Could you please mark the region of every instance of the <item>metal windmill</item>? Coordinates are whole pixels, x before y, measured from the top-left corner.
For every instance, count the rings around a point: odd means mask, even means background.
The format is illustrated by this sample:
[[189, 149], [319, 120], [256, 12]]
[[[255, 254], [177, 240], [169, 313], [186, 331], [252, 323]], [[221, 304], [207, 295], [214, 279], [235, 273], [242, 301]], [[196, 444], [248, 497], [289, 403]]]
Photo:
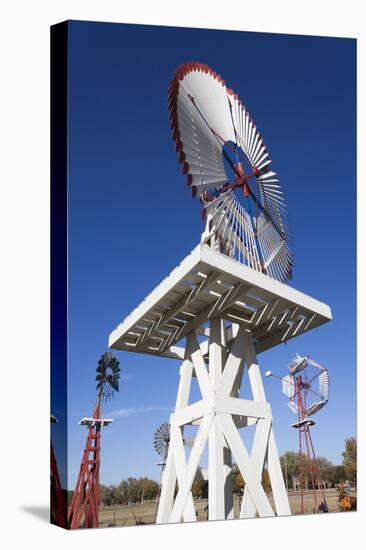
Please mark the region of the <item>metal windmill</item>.
[[111, 401], [114, 395], [114, 393], [119, 391], [120, 370], [119, 362], [112, 352], [105, 352], [98, 362], [98, 366], [96, 370], [97, 374], [96, 379], [97, 383], [98, 399], [107, 402]]
[[[175, 71], [169, 86], [168, 107], [173, 139], [182, 169], [193, 195], [199, 198], [206, 225], [199, 244], [109, 336], [110, 348], [182, 360], [175, 410], [169, 421], [170, 431], [163, 473], [157, 523], [171, 523], [196, 520], [192, 488], [203, 452], [208, 446], [208, 518], [215, 520], [235, 517], [231, 483], [232, 455], [245, 481], [245, 489], [239, 517], [287, 515], [291, 513], [274, 436], [272, 412], [265, 395], [257, 354], [331, 320], [331, 312], [329, 306], [286, 285], [292, 274], [291, 236], [287, 220], [286, 204], [277, 173], [272, 170], [268, 150], [246, 107], [217, 73], [205, 64], [190, 60]], [[184, 431], [186, 426], [196, 426], [197, 433], [188, 459], [184, 450]], [[253, 448], [248, 452], [239, 430], [252, 425], [256, 427]], [[262, 472], [267, 465], [273, 493], [274, 507], [270, 502], [261, 484]], [[240, 398], [244, 368], [248, 371], [253, 400]], [[194, 377], [197, 381], [202, 398], [193, 403], [189, 401]]]
[[161, 466], [161, 472], [158, 495], [156, 500], [155, 519], [157, 514], [161, 491], [162, 479], [163, 474], [166, 464], [166, 460], [168, 453], [169, 446], [170, 440], [170, 427], [169, 423], [165, 422], [159, 426], [154, 435], [154, 439], [153, 441], [155, 450], [158, 453], [162, 460], [157, 466]]
[[[305, 512], [304, 501], [304, 492], [309, 481], [312, 495], [312, 503], [313, 513], [328, 511], [321, 474], [317, 461], [310, 431], [310, 427], [315, 425], [316, 421], [312, 417], [327, 404], [329, 391], [329, 377], [328, 370], [309, 357], [296, 354], [289, 365], [290, 373], [282, 378], [282, 391], [289, 398], [288, 405], [299, 419], [290, 426], [298, 430], [299, 450], [299, 474], [301, 497], [301, 513]], [[266, 371], [265, 376], [273, 376], [272, 371]], [[322, 500], [318, 506], [319, 491]]]
[[[164, 470], [166, 463], [166, 459], [168, 454], [170, 441], [170, 424], [167, 422], [163, 422], [156, 431], [154, 435], [154, 447], [156, 451], [162, 458], [162, 462], [158, 464]], [[194, 438], [190, 438], [184, 437], [183, 442], [184, 446], [189, 447], [193, 447]]]
[[[156, 511], [155, 515], [156, 515], [158, 507], [161, 492], [162, 480], [168, 454], [170, 441], [170, 424], [167, 422], [163, 422], [156, 431], [154, 435], [154, 447], [156, 451], [160, 456], [162, 460], [157, 466], [161, 466], [161, 476], [159, 486], [159, 491], [157, 500]], [[194, 442], [194, 438], [183, 438], [183, 445], [187, 447], [192, 447]]]
[[286, 282], [292, 275], [292, 254], [289, 247], [290, 235], [287, 220], [285, 199], [279, 183], [278, 175], [272, 169], [268, 150], [248, 111], [236, 94], [226, 86], [222, 78], [208, 66], [197, 62], [187, 62], [177, 70], [169, 88], [169, 105], [171, 126], [180, 162], [193, 196], [198, 196], [202, 204], [202, 214], [207, 223], [202, 242], [210, 243], [212, 247], [250, 267]]
[[101, 406], [103, 401], [110, 401], [115, 393], [119, 391], [120, 368], [119, 362], [112, 352], [105, 352], [98, 362], [96, 381], [97, 398], [92, 417], [83, 417], [78, 424], [88, 427], [87, 441], [85, 446], [78, 476], [68, 516], [69, 526], [73, 529], [82, 526], [87, 528], [98, 527], [99, 499], [100, 450], [101, 428], [113, 422], [110, 418], [102, 418]]
[[170, 438], [170, 425], [166, 422], [165, 422], [159, 426], [154, 435], [154, 447], [156, 451], [161, 457], [163, 461], [158, 465], [162, 467], [162, 471], [166, 464], [166, 458], [168, 453]]

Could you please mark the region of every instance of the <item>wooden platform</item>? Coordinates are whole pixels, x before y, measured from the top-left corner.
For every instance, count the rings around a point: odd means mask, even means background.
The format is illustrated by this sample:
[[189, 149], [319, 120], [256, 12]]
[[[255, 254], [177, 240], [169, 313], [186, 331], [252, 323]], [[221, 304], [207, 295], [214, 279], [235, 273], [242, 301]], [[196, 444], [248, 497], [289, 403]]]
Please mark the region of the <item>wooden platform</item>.
[[146, 298], [109, 336], [109, 347], [116, 349], [183, 359], [184, 348], [176, 344], [193, 330], [198, 330], [199, 334], [208, 335], [207, 322], [216, 317], [224, 318], [227, 322], [227, 337], [229, 342], [233, 330], [232, 323], [244, 326], [253, 336], [256, 352], [259, 353], [312, 329], [330, 320], [332, 316], [329, 306], [289, 286], [251, 269], [204, 245], [198, 245], [167, 278], [162, 281]]

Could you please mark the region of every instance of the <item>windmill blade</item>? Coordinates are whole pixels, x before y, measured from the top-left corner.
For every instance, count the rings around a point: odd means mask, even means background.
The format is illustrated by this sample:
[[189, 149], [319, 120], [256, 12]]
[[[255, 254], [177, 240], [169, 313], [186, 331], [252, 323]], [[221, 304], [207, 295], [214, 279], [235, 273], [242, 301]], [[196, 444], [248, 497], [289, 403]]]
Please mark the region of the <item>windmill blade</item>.
[[[289, 406], [295, 412], [302, 411], [302, 415], [306, 418], [317, 413], [327, 404], [329, 395], [329, 377], [328, 370], [322, 366], [313, 359], [306, 356], [302, 357], [297, 353], [293, 358], [288, 366], [291, 373], [282, 379], [283, 391], [290, 399]], [[298, 403], [301, 396], [301, 404], [295, 403], [295, 396]]]
[[154, 439], [153, 441], [154, 447], [156, 451], [161, 457], [165, 459], [167, 455], [168, 450], [170, 441], [170, 425], [166, 422], [165, 422], [159, 426], [154, 435]]
[[321, 401], [314, 403], [308, 408], [307, 408], [306, 412], [308, 416], [311, 416], [318, 412], [327, 404], [327, 401], [325, 400], [321, 400]]
[[294, 380], [292, 375], [288, 375], [283, 378], [282, 379], [282, 390], [285, 395], [291, 399], [294, 396], [295, 390]]
[[298, 411], [298, 407], [293, 400], [291, 400], [287, 403], [291, 410], [295, 413], [299, 412]]
[[[291, 236], [288, 225], [285, 198], [276, 173], [269, 168], [271, 161], [266, 145], [251, 117], [237, 95], [227, 87], [223, 79], [207, 65], [193, 61], [182, 64], [176, 71], [170, 83], [168, 103], [170, 124], [183, 174], [187, 176], [187, 183], [192, 189], [192, 197], [198, 196], [203, 205], [203, 217], [210, 221], [210, 238], [206, 242], [221, 252], [254, 269], [284, 282], [291, 278], [293, 261], [290, 245]], [[236, 202], [242, 188], [245, 198], [236, 204], [226, 201], [228, 194], [236, 194], [232, 197]], [[236, 177], [233, 181], [229, 176], [228, 171]]]
[[329, 376], [328, 371], [327, 369], [323, 369], [319, 377], [319, 391], [320, 395], [322, 395], [324, 400], [328, 402], [329, 388]]
[[289, 365], [289, 369], [292, 375], [296, 374], [297, 373], [303, 369], [306, 368], [307, 363], [307, 359], [306, 357], [302, 357], [298, 354], [296, 354], [292, 360]]
[[110, 401], [114, 395], [114, 391], [119, 392], [119, 388], [120, 370], [121, 372], [119, 361], [112, 352], [105, 352], [98, 361], [98, 366], [96, 369], [97, 375], [95, 379], [97, 383], [96, 388], [100, 397], [106, 401]]

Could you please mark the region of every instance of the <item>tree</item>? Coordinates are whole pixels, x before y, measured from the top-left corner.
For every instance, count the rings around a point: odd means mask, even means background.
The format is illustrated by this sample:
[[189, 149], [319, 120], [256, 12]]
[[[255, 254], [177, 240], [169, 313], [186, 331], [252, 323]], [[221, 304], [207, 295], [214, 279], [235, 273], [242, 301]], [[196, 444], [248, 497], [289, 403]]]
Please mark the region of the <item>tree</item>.
[[[322, 480], [326, 485], [331, 482], [334, 472], [335, 467], [332, 462], [331, 462], [327, 459], [323, 457], [317, 457], [317, 464], [319, 468], [320, 471], [320, 475]], [[317, 483], [317, 476], [315, 476], [316, 481]]]
[[157, 497], [159, 490], [159, 484], [155, 481], [151, 480], [147, 478], [143, 478], [143, 486], [144, 500], [148, 500], [146, 501], [152, 500]]
[[244, 480], [236, 464], [234, 464], [232, 469], [232, 473], [233, 491], [236, 494], [241, 495], [243, 492], [245, 484]]
[[346, 476], [349, 481], [356, 481], [357, 477], [357, 441], [355, 437], [350, 437], [345, 439], [345, 448], [342, 454], [343, 458], [343, 464]]
[[262, 476], [262, 485], [265, 492], [270, 492], [271, 490], [271, 485], [268, 470], [265, 468], [264, 468]]
[[128, 483], [126, 480], [122, 480], [119, 484], [117, 488], [120, 503], [123, 504], [127, 504], [129, 500], [129, 488]]
[[[298, 479], [299, 475], [300, 454], [293, 451], [288, 451], [280, 457], [281, 468], [286, 487], [291, 487], [296, 491], [296, 480]], [[287, 479], [285, 478], [287, 473]]]
[[128, 501], [134, 503], [140, 500], [141, 499], [142, 491], [142, 484], [138, 482], [139, 481], [135, 478], [130, 477], [127, 479], [128, 489]]
[[106, 500], [109, 505], [114, 505], [118, 503], [118, 493], [117, 488], [115, 485], [111, 485], [107, 487], [106, 498]]
[[343, 483], [346, 479], [346, 477], [345, 470], [343, 465], [333, 465], [329, 472], [328, 477], [326, 481], [326, 485], [329, 486], [335, 486], [339, 484], [339, 483]]
[[203, 480], [196, 480], [193, 482], [192, 489], [192, 493], [193, 497], [200, 498], [204, 498], [205, 492], [205, 488], [206, 482]]
[[107, 487], [104, 485], [100, 484], [99, 488], [99, 492], [100, 504], [102, 504], [104, 506], [108, 504], [108, 498], [107, 500], [108, 491], [108, 487]]

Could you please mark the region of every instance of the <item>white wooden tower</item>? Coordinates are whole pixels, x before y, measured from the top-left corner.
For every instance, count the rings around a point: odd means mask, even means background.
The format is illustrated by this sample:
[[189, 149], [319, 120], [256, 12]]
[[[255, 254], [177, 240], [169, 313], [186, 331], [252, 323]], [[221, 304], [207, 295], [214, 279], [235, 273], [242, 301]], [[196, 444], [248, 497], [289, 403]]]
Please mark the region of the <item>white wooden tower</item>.
[[[231, 478], [232, 462], [236, 463], [245, 481], [245, 490], [239, 516], [243, 518], [291, 514], [276, 445], [271, 407], [266, 398], [256, 355], [331, 320], [331, 312], [328, 306], [201, 243], [181, 263], [110, 335], [109, 344], [112, 348], [182, 360], [175, 409], [170, 419], [171, 437], [156, 523], [169, 523], [197, 520], [191, 489], [204, 451], [208, 448], [208, 516], [210, 520], [234, 518]], [[183, 437], [186, 426], [198, 426], [195, 439], [187, 460]], [[266, 464], [268, 469], [274, 500], [273, 508], [262, 486], [262, 472]], [[254, 425], [255, 433], [252, 449], [248, 451], [241, 435], [241, 430]], [[242, 380], [246, 368], [252, 395], [251, 399], [241, 398]], [[193, 403], [189, 400], [191, 384], [195, 376], [202, 397]]]

